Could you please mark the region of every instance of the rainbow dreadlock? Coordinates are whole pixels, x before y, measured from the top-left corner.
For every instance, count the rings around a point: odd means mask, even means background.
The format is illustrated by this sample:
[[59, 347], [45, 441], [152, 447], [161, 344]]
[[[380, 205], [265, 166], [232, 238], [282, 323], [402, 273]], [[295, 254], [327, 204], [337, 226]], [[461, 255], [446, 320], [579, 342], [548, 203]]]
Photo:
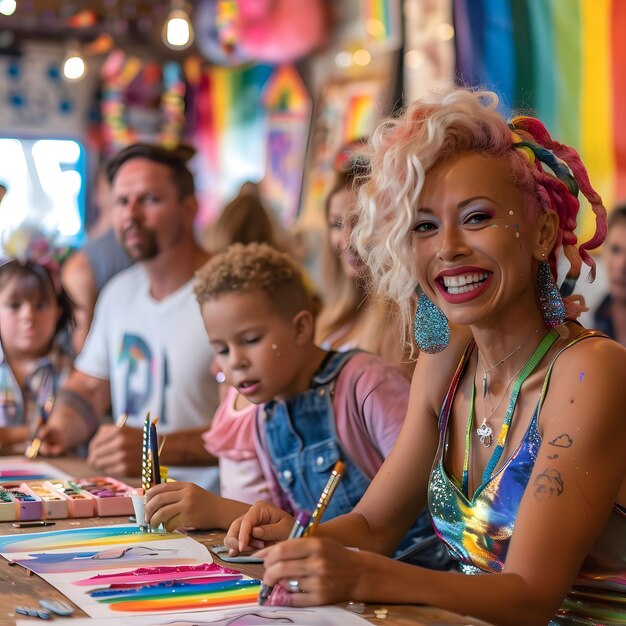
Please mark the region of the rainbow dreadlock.
[[[598, 193], [592, 188], [586, 171], [577, 152], [573, 148], [554, 141], [543, 124], [535, 118], [524, 116], [519, 116], [512, 119], [509, 125], [513, 135], [513, 147], [522, 151], [534, 166], [533, 175], [537, 184], [537, 191], [542, 209], [553, 209], [559, 215], [559, 232], [555, 249], [563, 245], [564, 254], [570, 263], [570, 268], [560, 289], [563, 296], [571, 295], [581, 271], [582, 261], [590, 267], [589, 280], [595, 279], [596, 265], [588, 251], [598, 247], [606, 237], [606, 210]], [[578, 198], [579, 190], [590, 203], [596, 218], [596, 231], [590, 239], [577, 247], [576, 219], [580, 206]], [[556, 277], [556, 257], [553, 253], [549, 260], [553, 275]], [[544, 169], [543, 165], [547, 166], [552, 174]]]

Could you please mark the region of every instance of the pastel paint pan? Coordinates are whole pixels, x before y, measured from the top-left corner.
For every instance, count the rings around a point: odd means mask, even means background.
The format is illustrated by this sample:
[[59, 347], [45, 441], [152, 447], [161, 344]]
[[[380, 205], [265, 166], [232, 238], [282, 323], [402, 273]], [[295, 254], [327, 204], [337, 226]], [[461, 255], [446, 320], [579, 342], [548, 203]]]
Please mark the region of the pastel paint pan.
[[48, 483], [44, 482], [31, 482], [22, 484], [22, 488], [28, 489], [38, 496], [42, 500], [43, 514], [43, 519], [63, 519], [67, 518], [69, 513], [67, 500]]
[[82, 479], [77, 481], [77, 485], [82, 489], [88, 492], [95, 500], [96, 514], [99, 516], [114, 516], [129, 515], [134, 513], [134, 509], [131, 497], [135, 489], [122, 482], [110, 477], [93, 477], [95, 478]]
[[11, 493], [2, 487], [0, 487], [0, 521], [13, 521], [17, 519], [17, 511], [14, 499]]
[[69, 516], [75, 518], [94, 517], [96, 508], [95, 499], [88, 492], [67, 481], [51, 481], [47, 483], [49, 485], [67, 499]]
[[38, 496], [28, 489], [27, 484], [17, 484], [9, 483], [3, 485], [6, 490], [11, 493], [14, 501], [14, 506], [16, 513], [16, 519], [23, 521], [30, 521], [41, 520], [43, 515], [43, 502]]

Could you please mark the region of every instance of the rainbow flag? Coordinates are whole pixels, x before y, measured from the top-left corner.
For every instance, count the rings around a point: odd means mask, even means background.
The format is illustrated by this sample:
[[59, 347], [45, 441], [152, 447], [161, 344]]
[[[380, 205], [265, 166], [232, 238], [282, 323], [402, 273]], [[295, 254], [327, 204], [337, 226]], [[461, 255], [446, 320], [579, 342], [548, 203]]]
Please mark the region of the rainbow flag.
[[193, 119], [187, 121], [193, 130], [191, 140], [199, 151], [198, 192], [201, 204], [199, 222], [204, 225], [212, 219], [226, 202], [236, 195], [240, 185], [247, 180], [256, 181], [263, 177], [265, 161], [265, 114], [261, 103], [261, 93], [273, 70], [270, 66], [259, 65], [240, 68], [211, 66], [201, 71], [195, 78], [191, 107]]
[[[622, 0], [453, 0], [456, 41], [456, 72], [459, 83], [469, 85], [483, 85], [497, 92], [502, 100], [502, 113], [509, 114], [512, 110], [534, 115], [542, 120], [556, 139], [577, 148], [588, 170], [591, 180], [609, 210], [616, 202], [626, 200], [626, 126], [619, 122], [619, 114], [626, 109], [626, 2]], [[579, 227], [579, 235], [586, 238], [594, 230], [591, 211]]]

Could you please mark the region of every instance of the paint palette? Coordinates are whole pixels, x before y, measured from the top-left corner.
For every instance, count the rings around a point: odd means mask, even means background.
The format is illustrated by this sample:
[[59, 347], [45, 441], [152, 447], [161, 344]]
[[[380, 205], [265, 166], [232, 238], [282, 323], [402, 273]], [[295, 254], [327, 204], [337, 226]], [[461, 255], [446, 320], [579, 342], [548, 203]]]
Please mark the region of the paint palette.
[[78, 480], [76, 483], [80, 488], [90, 494], [95, 500], [96, 514], [100, 516], [105, 516], [128, 515], [134, 512], [131, 495], [133, 494], [134, 489], [122, 482], [110, 477], [97, 477]]
[[16, 506], [14, 500], [13, 494], [2, 487], [0, 487], [0, 521], [12, 521], [16, 520], [17, 516]]
[[16, 515], [14, 519], [25, 521], [41, 520], [43, 517], [43, 502], [35, 493], [31, 491], [25, 483], [5, 483], [3, 486], [4, 490], [10, 494], [13, 500], [14, 508]]
[[82, 489], [74, 483], [70, 481], [48, 481], [46, 484], [56, 491], [63, 495], [68, 500], [68, 513], [69, 517], [78, 518], [91, 517], [95, 516], [96, 506], [95, 498], [87, 491]]
[[69, 513], [68, 500], [62, 493], [58, 491], [47, 481], [32, 481], [27, 484], [23, 482], [22, 487], [27, 488], [41, 499], [43, 504], [43, 515], [45, 519], [62, 519], [67, 518]]

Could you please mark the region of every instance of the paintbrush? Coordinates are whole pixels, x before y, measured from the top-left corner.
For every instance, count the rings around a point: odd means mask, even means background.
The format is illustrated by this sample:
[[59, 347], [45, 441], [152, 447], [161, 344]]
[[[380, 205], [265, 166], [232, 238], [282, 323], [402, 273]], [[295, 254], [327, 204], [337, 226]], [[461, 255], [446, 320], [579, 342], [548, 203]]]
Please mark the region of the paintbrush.
[[161, 480], [158, 446], [158, 437], [156, 427], [154, 423], [150, 425], [149, 438], [149, 442], [151, 466], [153, 477], [153, 484], [160, 484]]
[[[337, 461], [332, 469], [331, 474], [322, 492], [312, 515], [303, 512], [296, 517], [296, 521], [288, 538], [297, 538], [311, 536], [315, 533], [316, 529], [345, 470], [345, 464], [341, 461]], [[274, 588], [262, 582], [257, 602], [261, 605], [266, 605]]]
[[142, 448], [142, 461], [141, 474], [142, 488], [144, 489], [144, 493], [150, 489], [152, 481], [152, 466], [150, 456], [149, 440], [150, 430], [150, 414], [148, 411], [144, 422]]
[[25, 451], [25, 456], [30, 459], [36, 459], [43, 441], [36, 435], [41, 427], [45, 423], [53, 408], [55, 399], [54, 395], [50, 395], [45, 402], [38, 417], [33, 430], [33, 436], [31, 442], [27, 447]]

